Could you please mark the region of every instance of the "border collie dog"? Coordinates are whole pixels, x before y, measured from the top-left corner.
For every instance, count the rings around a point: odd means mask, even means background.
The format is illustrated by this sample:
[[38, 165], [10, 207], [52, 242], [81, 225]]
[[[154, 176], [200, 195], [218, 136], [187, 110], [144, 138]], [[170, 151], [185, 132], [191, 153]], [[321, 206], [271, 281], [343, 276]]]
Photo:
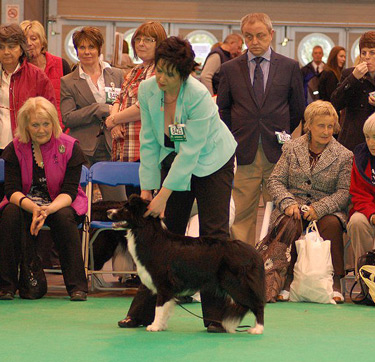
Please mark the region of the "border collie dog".
[[191, 295], [200, 290], [208, 291], [225, 297], [225, 306], [223, 312], [222, 325], [227, 332], [234, 333], [240, 322], [249, 310], [253, 312], [256, 318], [256, 325], [247, 331], [252, 334], [263, 334], [264, 325], [265, 289], [265, 272], [262, 258], [253, 247], [237, 240], [228, 240], [205, 237], [196, 238], [174, 234], [166, 229], [160, 218], [144, 217], [149, 202], [133, 194], [122, 209], [108, 210], [108, 217], [120, 226], [128, 228], [127, 236], [128, 248], [137, 266], [137, 270], [142, 283], [154, 293], [157, 297], [155, 316], [153, 323], [147, 327], [147, 331], [159, 331], [166, 330], [168, 321], [175, 303], [173, 297]]

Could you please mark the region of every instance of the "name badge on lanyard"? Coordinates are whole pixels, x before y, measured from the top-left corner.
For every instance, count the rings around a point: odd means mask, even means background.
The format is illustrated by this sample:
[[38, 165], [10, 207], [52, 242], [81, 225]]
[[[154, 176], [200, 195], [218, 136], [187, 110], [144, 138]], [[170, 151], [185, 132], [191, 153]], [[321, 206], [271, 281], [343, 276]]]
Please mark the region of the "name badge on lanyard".
[[121, 89], [122, 88], [116, 88], [114, 83], [112, 81], [110, 84], [110, 87], [105, 87], [106, 101], [107, 104], [113, 104], [114, 102], [117, 98], [120, 93]]
[[175, 141], [182, 142], [187, 142], [185, 128], [185, 124], [181, 124], [177, 123], [175, 124], [173, 124], [169, 125], [169, 137], [172, 142], [177, 142]]

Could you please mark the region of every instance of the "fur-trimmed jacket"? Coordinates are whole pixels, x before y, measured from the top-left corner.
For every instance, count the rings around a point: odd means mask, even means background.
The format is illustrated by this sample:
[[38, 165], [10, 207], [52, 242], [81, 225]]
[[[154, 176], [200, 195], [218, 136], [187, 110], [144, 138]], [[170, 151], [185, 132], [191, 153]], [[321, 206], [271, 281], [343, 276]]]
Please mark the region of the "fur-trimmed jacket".
[[268, 190], [274, 201], [275, 208], [271, 216], [271, 220], [270, 225], [272, 225], [278, 216], [285, 211], [286, 208], [296, 203], [300, 206], [305, 205], [311, 205], [314, 209], [319, 219], [324, 216], [330, 214], [336, 215], [341, 221], [344, 226], [346, 225], [349, 196], [350, 177], [353, 157], [353, 153], [340, 144], [333, 137], [322, 153], [320, 158], [312, 171], [310, 168], [308, 141], [308, 135], [304, 135], [283, 145], [281, 157], [277, 163], [267, 183]]

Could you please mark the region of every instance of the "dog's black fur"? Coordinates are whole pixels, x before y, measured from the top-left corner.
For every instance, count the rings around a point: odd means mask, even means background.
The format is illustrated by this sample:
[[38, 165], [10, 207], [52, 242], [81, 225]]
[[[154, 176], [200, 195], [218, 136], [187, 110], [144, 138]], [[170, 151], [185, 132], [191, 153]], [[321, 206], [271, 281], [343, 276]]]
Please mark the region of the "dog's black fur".
[[112, 220], [129, 229], [127, 238], [129, 250], [136, 264], [139, 275], [143, 283], [151, 290], [157, 294], [155, 321], [147, 329], [151, 331], [166, 330], [169, 313], [169, 307], [173, 305], [174, 296], [190, 295], [199, 290], [204, 290], [219, 294], [226, 297], [226, 303], [222, 323], [223, 327], [229, 332], [235, 332], [236, 327], [250, 309], [256, 317], [256, 327], [249, 329], [249, 333], [258, 334], [263, 333], [265, 298], [265, 273], [262, 259], [256, 250], [251, 246], [237, 240], [221, 240], [209, 237], [203, 237], [195, 238], [177, 235], [166, 230], [159, 218], [147, 217], [143, 216], [147, 209], [148, 202], [133, 194], [120, 210], [109, 210], [109, 216]]

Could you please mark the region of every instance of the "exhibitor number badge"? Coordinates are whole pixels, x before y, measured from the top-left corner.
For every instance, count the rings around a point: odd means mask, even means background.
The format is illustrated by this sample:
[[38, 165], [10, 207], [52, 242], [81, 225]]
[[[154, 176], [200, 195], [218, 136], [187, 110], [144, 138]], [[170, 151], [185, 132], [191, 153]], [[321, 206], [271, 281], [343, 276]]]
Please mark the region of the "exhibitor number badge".
[[171, 141], [174, 142], [178, 141], [179, 142], [184, 142], [186, 141], [185, 124], [171, 124], [173, 125], [169, 125], [169, 136]]

